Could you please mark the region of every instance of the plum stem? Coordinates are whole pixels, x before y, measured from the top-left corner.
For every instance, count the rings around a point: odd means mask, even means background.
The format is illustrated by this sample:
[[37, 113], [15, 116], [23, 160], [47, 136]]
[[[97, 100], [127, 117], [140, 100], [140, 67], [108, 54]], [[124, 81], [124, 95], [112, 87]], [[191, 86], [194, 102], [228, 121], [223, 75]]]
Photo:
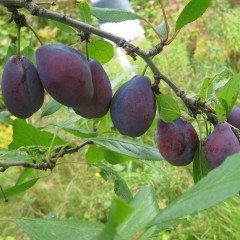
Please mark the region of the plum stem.
[[29, 25], [26, 26], [32, 31], [32, 32], [35, 36], [41, 45], [43, 45], [44, 44], [42, 40], [40, 38], [35, 30]]
[[18, 42], [17, 47], [17, 55], [20, 59], [21, 55], [21, 39], [20, 41], [21, 37], [21, 27], [19, 26], [17, 26], [17, 44]]

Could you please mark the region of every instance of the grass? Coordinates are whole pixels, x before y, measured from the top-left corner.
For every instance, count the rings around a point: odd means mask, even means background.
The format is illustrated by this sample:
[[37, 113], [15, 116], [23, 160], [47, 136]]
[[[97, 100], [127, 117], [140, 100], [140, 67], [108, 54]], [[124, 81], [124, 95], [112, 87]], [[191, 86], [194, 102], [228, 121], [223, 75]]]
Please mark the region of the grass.
[[[30, 239], [8, 219], [14, 216], [49, 218], [63, 218], [106, 222], [109, 207], [114, 196], [112, 181], [105, 181], [100, 177], [98, 169], [87, 164], [85, 158], [85, 149], [81, 152], [64, 158], [59, 165], [52, 173], [46, 172], [36, 172], [41, 178], [37, 185], [23, 194], [10, 198], [9, 203], [0, 202], [0, 240], [26, 240]], [[231, 59], [233, 51], [235, 55], [240, 52], [236, 47], [236, 40], [240, 35], [238, 19], [240, 8], [231, 9], [224, 0], [221, 4], [215, 2], [215, 6], [195, 24], [188, 27], [181, 32], [178, 37], [160, 56], [156, 57], [154, 61], [160, 65], [160, 69], [186, 90], [196, 92], [199, 88], [201, 81], [207, 76], [212, 76], [219, 72], [226, 66], [235, 71], [239, 71], [238, 60]], [[182, 240], [199, 239], [210, 240], [214, 239], [219, 240], [231, 239], [236, 240], [240, 239], [240, 214], [239, 198], [237, 196], [204, 212], [191, 217], [186, 217], [187, 222], [179, 226], [174, 230], [165, 231], [154, 239], [161, 240], [180, 239]], [[160, 208], [165, 207], [193, 185], [192, 176], [192, 166], [181, 168], [172, 167], [165, 162], [158, 162], [156, 170], [146, 165], [134, 163], [129, 163], [113, 166], [126, 181], [131, 191], [135, 194], [143, 185], [152, 184], [155, 190]], [[156, 18], [159, 7], [153, 3], [148, 4], [145, 0], [133, 0], [136, 10], [138, 5], [143, 7], [138, 9], [139, 13], [149, 18], [156, 26], [161, 19]], [[0, 175], [0, 183], [5, 187], [13, 185], [22, 169], [17, 168]], [[116, 58], [104, 66], [112, 80], [123, 71], [119, 66]], [[64, 109], [42, 121], [42, 125], [66, 119], [73, 114]], [[155, 146], [155, 136], [156, 120], [148, 133], [137, 140]], [[1, 125], [0, 143], [2, 147], [6, 147], [11, 138], [11, 128], [6, 128]], [[171, 23], [179, 13], [172, 10], [179, 6], [168, 7]], [[227, 28], [233, 38], [227, 36], [220, 20], [228, 19]], [[140, 73], [144, 66], [143, 62], [139, 60], [135, 64], [139, 67], [136, 73]], [[148, 29], [146, 33], [147, 38], [153, 39], [153, 33]], [[161, 84], [162, 91], [171, 93], [165, 85]], [[112, 124], [108, 121], [104, 128], [109, 130]], [[41, 32], [42, 36], [49, 36], [49, 27], [46, 32]], [[92, 129], [93, 121], [87, 121], [87, 126]], [[31, 120], [36, 123], [38, 119], [38, 114]], [[65, 138], [70, 139], [70, 135], [60, 133]], [[148, 41], [143, 47], [146, 48], [150, 45]], [[63, 36], [64, 41], [67, 41], [67, 37]], [[61, 35], [56, 38], [61, 41]], [[147, 75], [152, 76], [148, 70]], [[5, 40], [0, 38], [0, 43]], [[7, 239], [10, 235], [13, 239]]]

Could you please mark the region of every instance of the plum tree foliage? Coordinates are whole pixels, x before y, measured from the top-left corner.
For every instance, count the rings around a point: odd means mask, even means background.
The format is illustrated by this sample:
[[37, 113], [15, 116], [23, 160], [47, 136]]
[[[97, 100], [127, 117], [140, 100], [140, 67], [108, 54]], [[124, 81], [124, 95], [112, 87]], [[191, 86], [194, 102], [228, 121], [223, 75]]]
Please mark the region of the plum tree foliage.
[[[20, 166], [40, 170], [53, 170], [59, 158], [79, 151], [84, 147], [91, 145], [86, 152], [88, 162], [99, 168], [104, 178], [113, 180], [115, 193], [120, 198], [113, 202], [107, 225], [99, 225], [98, 236], [93, 235], [93, 231], [85, 226], [84, 231], [89, 233], [90, 239], [121, 239], [138, 239], [142, 236], [153, 236], [152, 227], [160, 231], [163, 227], [159, 225], [159, 221], [169, 227], [175, 226], [180, 217], [203, 210], [237, 193], [240, 185], [239, 174], [234, 174], [236, 179], [226, 176], [225, 183], [234, 185], [225, 191], [219, 198], [219, 189], [215, 181], [225, 169], [229, 169], [229, 163], [234, 173], [239, 163], [234, 155], [240, 151], [240, 108], [235, 105], [240, 87], [240, 76], [236, 75], [226, 79], [208, 79], [202, 84], [200, 93], [191, 98], [171, 79], [162, 73], [159, 66], [153, 61], [153, 57], [161, 53], [177, 36], [181, 28], [200, 17], [210, 5], [210, 1], [191, 0], [185, 7], [177, 20], [174, 34], [170, 37], [170, 29], [166, 13], [163, 7], [164, 29], [152, 28], [159, 37], [159, 43], [151, 49], [146, 51], [119, 37], [99, 29], [89, 24], [92, 15], [103, 21], [117, 22], [136, 19], [146, 20], [134, 13], [118, 9], [106, 9], [90, 8], [86, 2], [80, 2], [80, 8], [87, 17], [82, 22], [42, 7], [45, 3], [40, 4], [30, 1], [10, 0], [0, 0], [0, 4], [7, 8], [11, 14], [11, 20], [16, 23], [18, 30], [18, 54], [9, 57], [4, 68], [2, 79], [2, 93], [5, 106], [9, 113], [20, 119], [13, 121], [13, 141], [7, 150], [0, 150], [0, 174], [12, 167]], [[146, 71], [139, 73], [120, 86], [113, 95], [112, 82], [100, 61], [102, 56], [95, 54], [95, 58], [89, 58], [89, 52], [85, 55], [72, 47], [61, 44], [44, 44], [36, 50], [36, 67], [20, 50], [20, 31], [22, 27], [29, 27], [41, 42], [35, 31], [28, 24], [22, 9], [27, 10], [33, 16], [54, 20], [58, 28], [69, 33], [76, 33], [86, 45], [91, 44], [93, 34], [108, 39], [124, 49], [133, 59], [141, 58], [151, 70], [152, 75], [145, 76]], [[146, 163], [142, 160], [165, 160], [174, 166], [186, 166], [193, 162], [194, 174], [202, 178], [204, 158], [210, 168], [206, 170], [206, 176], [178, 201], [160, 213], [152, 188], [148, 187], [142, 190], [134, 197], [124, 180], [112, 169], [103, 163], [103, 158], [110, 164], [134, 159]], [[68, 142], [49, 132], [45, 131], [22, 120], [29, 118], [42, 107], [44, 100], [44, 90], [52, 97], [53, 101], [48, 104], [47, 115], [53, 114], [63, 105], [74, 111], [78, 116], [62, 124], [55, 124], [54, 126], [77, 137], [89, 139], [79, 145]], [[125, 135], [125, 139], [103, 136], [95, 129], [91, 131], [68, 126], [82, 118], [94, 119], [94, 123], [112, 120], [112, 129], [108, 129], [111, 133]], [[34, 185], [39, 179], [33, 179], [19, 184], [9, 189], [1, 189], [0, 198], [6, 199], [12, 195], [25, 191]], [[141, 144], [136, 138], [146, 134], [150, 128], [156, 128], [156, 147]], [[35, 233], [25, 224], [27, 220], [16, 220], [31, 236], [36, 237]], [[164, 82], [176, 96], [162, 94], [160, 86]], [[214, 195], [209, 199], [203, 186], [207, 179]], [[203, 200], [196, 206], [190, 201], [196, 197], [195, 190]], [[37, 239], [41, 239], [44, 226], [39, 223]], [[157, 128], [153, 123], [156, 117], [158, 121]], [[60, 225], [59, 230], [53, 233], [58, 235], [62, 230]], [[180, 107], [175, 97], [182, 102], [182, 107]], [[126, 136], [134, 138], [131, 142]], [[221, 87], [215, 89], [214, 84]], [[37, 151], [38, 159], [34, 159]], [[184, 205], [185, 199], [189, 206]], [[140, 221], [147, 215], [145, 221]], [[139, 232], [144, 233], [140, 237]]]

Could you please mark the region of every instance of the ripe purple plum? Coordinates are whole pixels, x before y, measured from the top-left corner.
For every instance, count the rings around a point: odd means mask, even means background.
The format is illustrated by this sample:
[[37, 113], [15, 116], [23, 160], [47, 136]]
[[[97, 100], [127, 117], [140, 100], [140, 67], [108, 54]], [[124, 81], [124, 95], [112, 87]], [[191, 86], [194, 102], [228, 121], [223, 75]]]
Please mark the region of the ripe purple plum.
[[157, 134], [157, 138], [158, 148], [162, 156], [171, 164], [175, 166], [185, 166], [191, 163], [193, 160], [199, 144], [198, 136], [194, 128], [188, 121], [181, 117], [173, 122], [167, 123], [160, 119], [158, 122]]
[[6, 106], [10, 113], [19, 118], [25, 119], [30, 117], [34, 113], [40, 109], [43, 103], [44, 99], [44, 90], [42, 85], [37, 71], [34, 65], [25, 57], [13, 56], [10, 57], [5, 66], [1, 85], [3, 97], [3, 100]]
[[63, 45], [46, 45], [39, 48], [36, 52], [36, 57], [37, 67], [41, 81], [44, 87], [49, 94], [56, 100], [64, 105], [70, 107], [74, 107], [90, 103], [93, 96], [93, 86], [91, 73], [88, 62], [84, 56], [76, 50], [70, 47]]
[[89, 62], [90, 70], [91, 70], [94, 93], [93, 97], [90, 103], [85, 105], [74, 108], [73, 109], [75, 112], [85, 118], [91, 119], [94, 118], [99, 118], [105, 115], [108, 111], [109, 110], [112, 97], [112, 90], [110, 82], [108, 77], [104, 69], [100, 63], [96, 60], [92, 59]]
[[118, 130], [121, 134], [126, 135], [132, 137], [138, 137], [144, 134], [148, 130], [152, 123], [155, 116], [156, 110], [156, 106], [155, 97], [153, 92], [151, 88], [151, 83], [149, 78], [141, 75], [136, 75], [130, 80], [121, 86], [116, 92], [113, 97], [110, 109], [111, 118], [114, 125]]
[[239, 128], [240, 130], [240, 108], [236, 106], [235, 105], [230, 115], [228, 116], [227, 121], [229, 123], [237, 128]]
[[231, 128], [229, 124], [225, 122], [226, 123], [219, 124], [215, 127], [214, 131], [205, 139], [204, 148], [204, 152], [207, 160], [211, 168], [215, 168], [222, 164], [227, 157], [231, 155], [240, 151], [240, 146], [239, 141], [234, 133]]

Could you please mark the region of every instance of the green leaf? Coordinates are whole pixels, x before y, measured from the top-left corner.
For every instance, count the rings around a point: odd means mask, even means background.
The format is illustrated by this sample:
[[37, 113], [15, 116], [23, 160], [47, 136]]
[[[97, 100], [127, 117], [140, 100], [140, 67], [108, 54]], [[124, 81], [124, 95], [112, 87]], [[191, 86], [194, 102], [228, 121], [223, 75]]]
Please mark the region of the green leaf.
[[240, 87], [240, 75], [238, 74], [231, 78], [217, 93], [218, 101], [216, 105], [216, 111], [218, 118], [219, 122], [221, 122], [225, 121], [227, 117], [231, 112], [235, 104], [239, 93]]
[[14, 218], [13, 221], [20, 227], [30, 236], [37, 240], [92, 240], [103, 228], [103, 224], [71, 220], [46, 220], [42, 219], [20, 218]]
[[167, 34], [166, 25], [164, 21], [163, 22], [159, 24], [159, 25], [155, 27], [155, 29], [163, 39], [167, 36]]
[[112, 151], [115, 152], [131, 157], [138, 159], [149, 160], [161, 160], [163, 159], [158, 150], [155, 148], [132, 141], [127, 140], [118, 138], [94, 138], [90, 140], [94, 142], [94, 143]]
[[117, 172], [107, 166], [102, 164], [98, 164], [97, 167], [101, 169], [100, 175], [106, 180], [110, 180], [114, 181], [114, 191], [117, 196], [122, 199], [126, 201], [126, 202], [130, 202], [133, 198], [133, 197], [125, 181], [119, 176]]
[[51, 99], [43, 108], [41, 115], [41, 118], [51, 115], [58, 111], [63, 105], [56, 101], [57, 100]]
[[74, 116], [60, 123], [56, 124], [53, 125], [56, 126], [60, 128], [67, 128], [73, 124], [77, 122], [78, 122], [83, 119], [81, 116], [77, 115], [75, 116]]
[[210, 168], [206, 159], [205, 154], [204, 154], [202, 145], [199, 145], [198, 149], [194, 157], [193, 164], [193, 178], [195, 183], [197, 182], [207, 175], [210, 170]]
[[[116, 236], [118, 236], [117, 232], [117, 228], [120, 224], [124, 222], [124, 221], [129, 215], [132, 211], [133, 210], [131, 206], [130, 206], [125, 202], [124, 201], [119, 199], [115, 199], [112, 204], [109, 215], [107, 224], [106, 225], [102, 232], [94, 239], [99, 240], [111, 240], [115, 239]], [[126, 240], [120, 235], [119, 235], [121, 239], [122, 239]]]
[[60, 31], [68, 33], [76, 33], [75, 29], [74, 29], [71, 27], [67, 25], [57, 21], [53, 20], [49, 20], [50, 22], [50, 26], [55, 27], [57, 27]]
[[171, 122], [177, 119], [181, 116], [181, 112], [177, 102], [170, 96], [169, 95], [159, 94], [157, 97], [157, 101], [159, 113], [162, 118], [165, 122]]
[[107, 41], [103, 40], [92, 40], [88, 45], [88, 50], [89, 58], [97, 59], [101, 64], [104, 64], [108, 62], [113, 58], [114, 54], [114, 48], [112, 44]]
[[4, 153], [0, 155], [0, 161], [8, 162], [13, 161], [11, 162], [18, 161], [25, 161], [31, 159], [31, 156], [26, 153], [26, 152], [15, 150], [11, 151], [7, 151]]
[[18, 185], [22, 183], [28, 178], [32, 178], [34, 176], [35, 172], [35, 170], [31, 168], [27, 168], [23, 170], [19, 176], [16, 182], [16, 185]]
[[6, 63], [11, 56], [16, 55], [17, 55], [17, 46], [14, 44], [12, 42], [8, 48], [7, 53], [4, 59], [4, 63]]
[[179, 30], [186, 25], [194, 21], [201, 16], [202, 16], [209, 6], [211, 2], [211, 0], [191, 0], [185, 7], [180, 14], [180, 15], [177, 20], [176, 25], [176, 30]]
[[35, 53], [34, 49], [30, 46], [25, 47], [22, 51], [22, 55], [23, 55], [28, 58], [31, 62], [35, 64]]
[[135, 239], [134, 237], [140, 233], [159, 213], [159, 209], [154, 192], [152, 186], [145, 186], [138, 192], [134, 198], [130, 203], [130, 205], [133, 209], [133, 211], [127, 219], [119, 226], [117, 231], [119, 236], [121, 236], [124, 240], [128, 240]]
[[78, 7], [80, 11], [81, 20], [84, 22], [89, 23], [91, 22], [91, 11], [90, 7], [88, 3], [84, 1], [85, 2], [80, 2], [78, 3]]
[[[39, 179], [40, 178], [37, 178], [30, 180], [26, 182], [22, 183], [18, 185], [16, 185], [7, 189], [3, 189], [4, 193], [6, 197], [7, 198], [8, 198], [15, 195], [19, 194], [29, 189], [34, 186]], [[1, 191], [0, 193], [0, 200], [4, 199], [4, 197]]]
[[209, 78], [205, 78], [204, 81], [201, 86], [200, 93], [198, 95], [200, 99], [207, 101], [212, 97], [213, 91], [213, 83], [211, 79]]
[[120, 22], [128, 20], [142, 19], [142, 17], [141, 17], [135, 13], [131, 12], [121, 9], [102, 8], [93, 7], [92, 6], [91, 11], [93, 16], [102, 21], [111, 22]]
[[97, 134], [99, 133], [90, 131], [83, 129], [79, 129], [70, 127], [66, 127], [61, 129], [73, 135], [81, 138], [85, 138], [96, 137], [99, 135]]
[[89, 164], [97, 164], [101, 162], [103, 159], [104, 161], [104, 149], [101, 147], [99, 147], [95, 145], [91, 145], [88, 149], [85, 156], [87, 161], [88, 161]]
[[[50, 146], [52, 142], [54, 136], [51, 132], [42, 131], [38, 128], [26, 123], [24, 120], [16, 119], [13, 123], [13, 140], [8, 147], [9, 149], [10, 150], [17, 149], [24, 146], [38, 145], [39, 146]], [[61, 145], [65, 143], [62, 139], [57, 136], [56, 137], [53, 146]]]
[[164, 223], [164, 222], [174, 220], [190, 214], [193, 214], [202, 211], [215, 205], [237, 194], [240, 190], [240, 173], [239, 175], [240, 163], [239, 159], [240, 155], [239, 153], [227, 158], [222, 165], [208, 173], [208, 175], [200, 180], [197, 184], [188, 191], [182, 195], [171, 204], [165, 209], [152, 221], [150, 225], [156, 225]]

